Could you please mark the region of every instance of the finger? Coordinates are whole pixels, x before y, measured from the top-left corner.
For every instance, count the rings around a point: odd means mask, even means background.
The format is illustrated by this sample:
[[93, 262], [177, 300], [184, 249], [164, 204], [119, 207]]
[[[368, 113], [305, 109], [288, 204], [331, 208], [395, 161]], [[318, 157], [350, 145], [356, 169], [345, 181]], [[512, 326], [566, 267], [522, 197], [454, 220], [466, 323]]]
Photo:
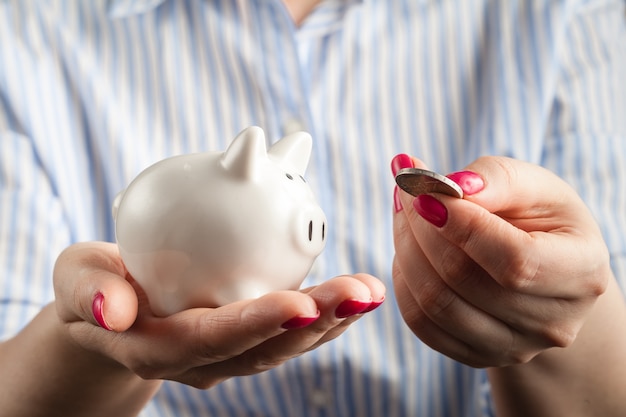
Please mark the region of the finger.
[[433, 269], [438, 277], [456, 294], [472, 306], [496, 318], [532, 341], [535, 346], [567, 346], [571, 341], [571, 335], [576, 334], [581, 311], [580, 301], [574, 300], [567, 300], [561, 297], [557, 299], [531, 294], [523, 294], [514, 289], [504, 287], [495, 280], [460, 248], [451, 244], [431, 225], [426, 222], [414, 225], [416, 239], [423, 252], [426, 261]]
[[[241, 320], [246, 321], [262, 312], [261, 318], [266, 318], [271, 315], [259, 308], [258, 302], [265, 301], [265, 309], [271, 309], [273, 314], [277, 314], [278, 307], [283, 303], [282, 309], [286, 311], [275, 319], [274, 323], [281, 323], [281, 332], [270, 334], [270, 337], [280, 334], [281, 338], [277, 343], [281, 348], [271, 347], [271, 343], [267, 343], [267, 349], [273, 354], [287, 358], [306, 350], [325, 337], [329, 331], [343, 323], [346, 318], [361, 314], [370, 308], [372, 304], [379, 305], [384, 298], [385, 289], [383, 284], [375, 278], [366, 274], [358, 274], [351, 276], [342, 276], [331, 279], [317, 286], [298, 292], [280, 292], [275, 294], [283, 295], [282, 299], [273, 299], [271, 294], [261, 298], [257, 303], [249, 305], [249, 309], [254, 308], [255, 313], [242, 316]], [[293, 329], [283, 335], [286, 323], [291, 323], [294, 317], [314, 317], [318, 318], [303, 328]], [[261, 333], [260, 337], [255, 340], [257, 344], [266, 343], [269, 333]], [[248, 323], [251, 329], [263, 329], [262, 324]], [[215, 344], [225, 347], [227, 340], [219, 341]], [[241, 360], [241, 370], [246, 368], [245, 362]], [[286, 296], [290, 296], [293, 300], [287, 301]], [[272, 329], [268, 322], [268, 331]], [[250, 341], [253, 346], [255, 341]], [[227, 349], [230, 353], [233, 349]]]
[[[502, 217], [517, 225], [520, 229], [528, 231], [545, 231], [550, 230], [555, 226], [563, 226], [563, 222], [570, 224], [578, 225], [581, 214], [587, 215], [584, 204], [571, 187], [557, 176], [546, 169], [537, 165], [505, 157], [488, 156], [480, 158], [465, 168], [464, 172], [478, 173], [483, 181], [483, 186], [478, 190], [466, 194], [465, 199], [472, 201], [481, 206], [491, 213], [497, 213]], [[537, 223], [536, 219], [544, 219], [545, 223]], [[454, 179], [459, 178], [454, 174], [450, 174]], [[565, 200], [569, 204], [562, 204]]]
[[[306, 350], [312, 350], [342, 334], [349, 326], [364, 315], [376, 309], [384, 302], [386, 289], [383, 283], [376, 278], [368, 274], [361, 273], [336, 278], [316, 288], [312, 296], [319, 300], [329, 300], [327, 301], [319, 301], [318, 305], [322, 305], [322, 311], [325, 311], [323, 304], [331, 302], [326, 309], [330, 329], [327, 330], [321, 327], [317, 329], [323, 335], [317, 341], [309, 346]], [[341, 291], [345, 291], [350, 288], [356, 288], [364, 289], [360, 285], [356, 286], [354, 280], [363, 284], [369, 289], [371, 303], [361, 311], [362, 305], [361, 300], [365, 300], [366, 293], [350, 290], [341, 295]], [[335, 301], [332, 301], [325, 293], [331, 294], [335, 297]], [[329, 314], [334, 310], [334, 315]], [[340, 303], [335, 306], [336, 302]]]
[[[418, 244], [414, 239], [402, 239], [396, 232], [396, 253], [394, 273], [394, 286], [400, 307], [406, 322], [418, 337], [435, 349], [462, 362], [476, 366], [483, 360], [498, 364], [511, 363], [525, 358], [519, 356], [536, 349], [524, 343], [513, 343], [517, 330], [472, 304], [460, 296], [442, 280]], [[407, 228], [402, 225], [408, 217], [398, 216], [395, 220], [395, 230]]]
[[[276, 350], [287, 356], [298, 354], [308, 350], [329, 339], [329, 335], [337, 329], [341, 332], [349, 324], [366, 312], [371, 311], [372, 303], [377, 307], [384, 298], [384, 287], [382, 283], [372, 276], [364, 274], [335, 277], [313, 288], [306, 290], [306, 294], [314, 300], [320, 312], [320, 318], [307, 327], [287, 332], [265, 346], [268, 352], [272, 352], [275, 348], [272, 344], [281, 345], [280, 349]], [[375, 295], [378, 301], [374, 300]]]
[[[275, 367], [292, 358], [297, 356], [330, 339], [330, 334], [338, 335], [371, 304], [372, 293], [384, 296], [384, 286], [377, 279], [365, 274], [360, 274], [356, 276], [348, 276], [336, 277], [318, 286], [307, 289], [301, 295], [310, 297], [315, 303], [320, 312], [320, 318], [310, 325], [303, 328], [282, 332], [274, 337], [269, 338], [256, 346], [245, 349], [237, 355], [219, 362], [191, 369], [184, 376], [185, 382], [196, 386], [207, 387], [230, 376], [255, 374]], [[352, 314], [348, 317], [341, 317], [347, 313], [346, 308], [352, 308]]]
[[392, 160], [390, 166], [392, 173], [395, 177], [400, 169], [408, 168], [416, 168], [427, 169], [426, 164], [418, 158], [404, 154], [397, 154]]
[[477, 357], [473, 357], [471, 347], [467, 344], [457, 338], [451, 333], [445, 331], [428, 317], [416, 301], [407, 283], [406, 279], [398, 269], [394, 274], [394, 290], [396, 294], [397, 303], [406, 324], [411, 330], [420, 340], [433, 349], [453, 359], [465, 364], [475, 367], [482, 367], [486, 365], [486, 355], [481, 355]]
[[[415, 236], [426, 246], [435, 244], [425, 242], [424, 232], [428, 227], [440, 234], [451, 244], [456, 246], [486, 271], [502, 286], [534, 295], [572, 297], [589, 294], [596, 294], [603, 289], [603, 282], [596, 275], [605, 258], [602, 253], [589, 252], [587, 248], [594, 249], [600, 241], [571, 226], [559, 227], [549, 231], [526, 231], [515, 225], [523, 222], [528, 227], [533, 220], [529, 218], [516, 220], [506, 219], [468, 200], [460, 200], [437, 194], [416, 197], [402, 196], [403, 204], [409, 206], [413, 205], [414, 210], [406, 210], [406, 216]], [[527, 211], [533, 215], [547, 217], [534, 220], [539, 230], [549, 222], [556, 223], [557, 212], [549, 219], [549, 213], [540, 214], [537, 208]], [[547, 210], [551, 209], [548, 203]]]
[[[511, 281], [513, 287], [536, 287], [539, 294], [552, 295], [562, 295], [559, 291], [564, 285], [570, 295], [575, 296], [582, 294], [596, 296], [604, 291], [608, 281], [609, 255], [598, 226], [590, 212], [575, 190], [557, 176], [542, 167], [513, 159], [500, 157], [482, 157], [466, 168], [481, 175], [485, 184], [480, 192], [468, 194], [467, 199], [481, 206], [527, 234], [516, 241], [510, 241], [505, 233], [500, 240], [494, 241], [494, 245], [514, 243], [510, 250], [520, 255], [511, 262], [513, 271], [521, 270], [521, 279]], [[507, 228], [511, 234], [516, 234], [512, 228]], [[535, 268], [538, 272], [532, 277]]]
[[288, 330], [281, 325], [294, 317], [309, 317], [314, 321], [318, 316], [317, 307], [311, 298], [304, 294], [293, 291], [281, 291], [268, 294], [255, 300], [245, 300], [214, 309], [197, 308], [183, 311], [164, 318], [151, 315], [140, 315], [135, 323], [129, 330], [114, 337], [90, 337], [93, 342], [89, 347], [110, 356], [145, 379], [169, 379], [187, 383], [185, 374], [191, 369], [233, 358], [275, 336]]
[[[368, 293], [374, 304], [378, 305], [384, 300], [386, 291], [385, 285], [377, 278], [369, 274], [363, 273], [358, 273], [350, 275], [345, 275], [333, 278], [320, 285], [302, 290], [310, 295], [311, 291], [318, 298], [330, 298], [332, 296], [338, 300], [344, 297], [351, 297], [357, 299], [362, 299], [366, 298]], [[340, 291], [334, 295], [333, 291]], [[358, 283], [365, 285], [364, 287]]]
[[315, 302], [310, 296], [294, 291], [279, 291], [267, 294], [257, 299], [240, 301], [214, 309], [200, 309], [190, 310], [171, 316], [167, 326], [172, 326], [172, 332], [179, 335], [191, 351], [186, 354], [196, 358], [193, 366], [222, 361], [238, 355], [289, 329], [284, 324], [293, 322], [294, 318], [308, 318], [312, 322], [319, 320], [320, 313]]
[[119, 332], [126, 330], [132, 325], [137, 316], [138, 302], [135, 291], [130, 283], [124, 278], [127, 273], [120, 258], [115, 245], [103, 242], [91, 242], [71, 246], [60, 255], [55, 266], [54, 281], [57, 311], [62, 319], [67, 322], [84, 321], [94, 325]]

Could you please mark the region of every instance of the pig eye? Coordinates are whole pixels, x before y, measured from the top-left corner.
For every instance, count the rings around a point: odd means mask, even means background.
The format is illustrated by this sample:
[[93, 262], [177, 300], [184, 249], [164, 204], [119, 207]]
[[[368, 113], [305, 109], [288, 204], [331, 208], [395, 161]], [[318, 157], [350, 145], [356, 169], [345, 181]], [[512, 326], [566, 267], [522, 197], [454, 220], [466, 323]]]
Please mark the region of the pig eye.
[[306, 182], [305, 178], [301, 175], [299, 175], [300, 179], [304, 182], [306, 183]]
[[293, 180], [293, 176], [291, 174], [287, 173], [286, 172], [286, 176], [289, 180]]

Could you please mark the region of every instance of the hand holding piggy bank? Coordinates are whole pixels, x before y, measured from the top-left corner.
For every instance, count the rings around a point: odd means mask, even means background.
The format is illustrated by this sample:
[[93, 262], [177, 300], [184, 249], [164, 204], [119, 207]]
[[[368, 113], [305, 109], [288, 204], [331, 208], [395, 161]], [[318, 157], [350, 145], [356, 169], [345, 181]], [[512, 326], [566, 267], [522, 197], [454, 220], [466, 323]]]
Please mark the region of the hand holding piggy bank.
[[160, 161], [141, 172], [115, 200], [113, 206], [117, 243], [126, 268], [147, 294], [153, 313], [164, 316], [192, 307], [215, 307], [246, 298], [254, 298], [271, 291], [298, 288], [325, 245], [326, 219], [303, 175], [309, 160], [312, 145], [310, 134], [299, 132], [286, 136], [266, 150], [264, 133], [259, 127], [250, 127], [239, 134], [225, 152], [213, 152], [176, 156]]

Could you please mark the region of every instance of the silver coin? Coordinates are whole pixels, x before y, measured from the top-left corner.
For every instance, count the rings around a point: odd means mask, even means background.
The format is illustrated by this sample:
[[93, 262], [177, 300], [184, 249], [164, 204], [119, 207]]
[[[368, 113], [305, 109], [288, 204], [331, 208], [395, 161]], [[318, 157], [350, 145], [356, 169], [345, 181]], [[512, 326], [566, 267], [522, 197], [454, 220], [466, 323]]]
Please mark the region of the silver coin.
[[459, 198], [463, 198], [463, 191], [460, 186], [448, 178], [432, 171], [415, 168], [405, 168], [398, 171], [395, 178], [397, 185], [406, 192], [414, 196], [430, 193], [440, 193]]

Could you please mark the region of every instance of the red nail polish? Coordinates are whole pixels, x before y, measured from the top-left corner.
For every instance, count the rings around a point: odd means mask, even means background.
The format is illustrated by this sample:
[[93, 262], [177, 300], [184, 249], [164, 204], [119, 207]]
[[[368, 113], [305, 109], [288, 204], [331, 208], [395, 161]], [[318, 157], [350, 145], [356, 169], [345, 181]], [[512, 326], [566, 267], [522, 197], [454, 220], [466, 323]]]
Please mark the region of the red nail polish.
[[380, 306], [384, 302], [385, 298], [384, 296], [381, 300], [377, 301], [373, 301], [369, 304], [371, 305], [365, 309], [362, 313], [366, 313], [374, 310]]
[[295, 329], [303, 328], [311, 324], [317, 320], [320, 316], [320, 312], [318, 311], [316, 316], [310, 317], [296, 316], [290, 319], [281, 325], [281, 327], [288, 330]]
[[410, 156], [406, 154], [398, 154], [392, 159], [391, 164], [391, 169], [394, 177], [400, 169], [407, 168], [414, 168], [413, 162]]
[[94, 298], [92, 304], [92, 309], [93, 315], [98, 324], [103, 328], [107, 330], [111, 330], [110, 326], [106, 322], [104, 318], [103, 310], [104, 304], [104, 297], [102, 293], [98, 292]]
[[448, 215], [446, 207], [438, 200], [432, 196], [427, 194], [416, 196], [413, 205], [417, 213], [423, 218], [432, 224], [438, 227], [443, 227], [447, 221]]
[[338, 318], [344, 318], [352, 316], [363, 312], [371, 305], [371, 301], [362, 301], [350, 299], [351, 300], [346, 300], [339, 304], [335, 311], [335, 316]]
[[395, 185], [394, 190], [393, 196], [394, 202], [394, 207], [395, 213], [402, 211], [403, 207], [400, 199], [399, 192], [399, 187]]
[[484, 180], [477, 174], [473, 172], [469, 171], [461, 171], [447, 175], [447, 177], [451, 179], [461, 187], [465, 195], [471, 195], [480, 192], [484, 187]]

